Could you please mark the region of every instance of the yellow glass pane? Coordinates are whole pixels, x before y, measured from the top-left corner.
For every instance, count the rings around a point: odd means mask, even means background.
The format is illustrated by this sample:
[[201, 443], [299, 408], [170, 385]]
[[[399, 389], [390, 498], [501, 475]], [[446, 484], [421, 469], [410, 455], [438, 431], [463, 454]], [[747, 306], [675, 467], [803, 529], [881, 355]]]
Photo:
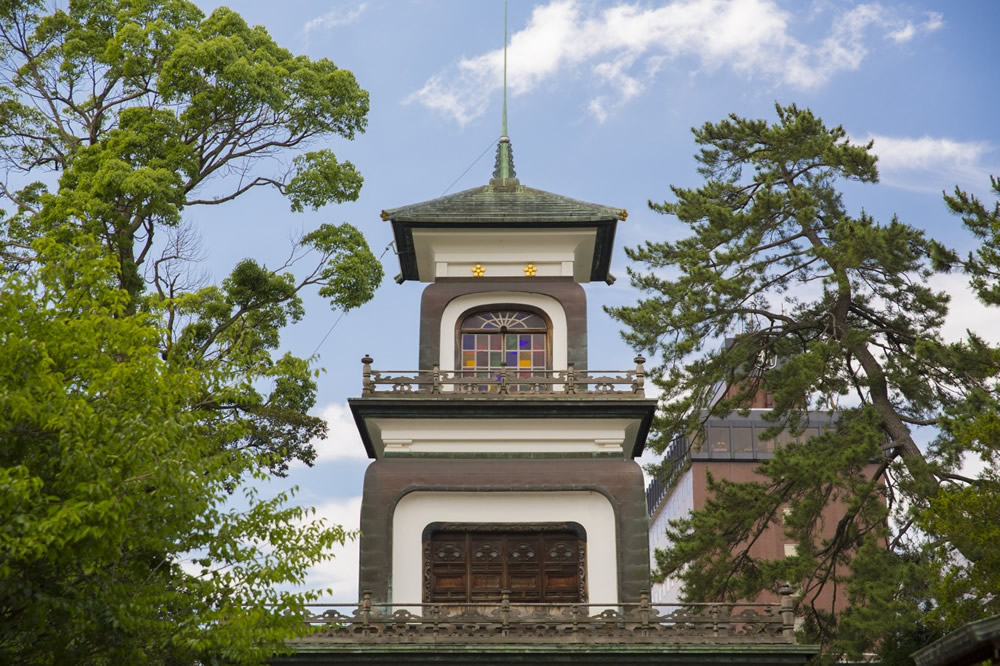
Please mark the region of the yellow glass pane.
[[519, 361], [519, 366], [522, 367], [531, 367], [531, 361], [527, 359], [522, 359], [520, 360]]
[[468, 367], [475, 367], [475, 361], [473, 360], [466, 360], [465, 362], [465, 366]]

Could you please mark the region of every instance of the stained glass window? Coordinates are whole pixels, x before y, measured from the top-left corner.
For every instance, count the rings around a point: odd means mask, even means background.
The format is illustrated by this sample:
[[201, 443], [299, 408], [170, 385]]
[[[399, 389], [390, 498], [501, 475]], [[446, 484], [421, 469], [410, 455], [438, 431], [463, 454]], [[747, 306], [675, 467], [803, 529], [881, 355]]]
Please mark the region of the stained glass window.
[[495, 380], [503, 367], [518, 371], [509, 377], [531, 377], [535, 371], [545, 370], [547, 366], [547, 328], [545, 320], [537, 314], [523, 311], [490, 311], [473, 314], [463, 320], [460, 333], [461, 367], [467, 372], [474, 372], [476, 376]]

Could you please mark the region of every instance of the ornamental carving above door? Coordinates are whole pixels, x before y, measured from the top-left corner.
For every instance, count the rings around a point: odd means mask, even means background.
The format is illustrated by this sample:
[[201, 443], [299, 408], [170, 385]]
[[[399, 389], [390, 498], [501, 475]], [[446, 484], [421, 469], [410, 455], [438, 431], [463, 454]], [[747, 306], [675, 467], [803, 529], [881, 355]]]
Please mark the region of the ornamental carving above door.
[[586, 545], [585, 534], [580, 526], [574, 523], [553, 524], [439, 524], [426, 530], [423, 545], [424, 601], [432, 603], [499, 602], [504, 591], [509, 593], [511, 602], [531, 603], [535, 602], [568, 603], [586, 602]]

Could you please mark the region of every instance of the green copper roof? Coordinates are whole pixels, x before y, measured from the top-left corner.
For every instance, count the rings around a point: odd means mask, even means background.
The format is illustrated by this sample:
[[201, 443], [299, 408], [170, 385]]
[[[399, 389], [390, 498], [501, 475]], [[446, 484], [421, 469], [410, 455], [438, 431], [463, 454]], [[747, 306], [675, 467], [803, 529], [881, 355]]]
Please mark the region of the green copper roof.
[[516, 178], [516, 174], [513, 163], [513, 155], [509, 137], [502, 135], [498, 141], [495, 165], [491, 185], [518, 185], [519, 181]]
[[628, 216], [625, 210], [586, 202], [516, 184], [516, 179], [510, 179], [504, 184], [494, 184], [477, 187], [427, 201], [383, 211], [381, 219], [396, 222], [421, 223], [455, 223], [463, 226], [496, 223], [579, 223], [623, 220]]

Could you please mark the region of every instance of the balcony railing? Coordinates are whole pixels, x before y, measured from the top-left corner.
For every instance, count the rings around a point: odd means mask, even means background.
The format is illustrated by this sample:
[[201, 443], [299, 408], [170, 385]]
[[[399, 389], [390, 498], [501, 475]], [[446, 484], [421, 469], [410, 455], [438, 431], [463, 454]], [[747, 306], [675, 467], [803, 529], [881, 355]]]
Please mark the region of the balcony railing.
[[795, 642], [793, 605], [790, 587], [784, 586], [780, 604], [744, 603], [739, 605], [712, 603], [652, 604], [644, 593], [639, 603], [622, 603], [610, 608], [607, 604], [569, 604], [511, 603], [506, 593], [500, 603], [425, 604], [375, 604], [366, 592], [360, 604], [308, 605], [305, 622], [317, 629], [300, 641], [331, 644], [496, 643], [666, 643], [790, 644]]
[[372, 370], [373, 359], [367, 355], [363, 358], [362, 397], [385, 396], [409, 396], [490, 397], [494, 396], [517, 397], [544, 396], [549, 397], [644, 397], [645, 371], [645, 357], [635, 357], [635, 370], [609, 371], [576, 371], [572, 363], [564, 370], [539, 370], [523, 371], [516, 368], [502, 367], [497, 371], [470, 370], [441, 371], [436, 364], [430, 371], [384, 370]]

